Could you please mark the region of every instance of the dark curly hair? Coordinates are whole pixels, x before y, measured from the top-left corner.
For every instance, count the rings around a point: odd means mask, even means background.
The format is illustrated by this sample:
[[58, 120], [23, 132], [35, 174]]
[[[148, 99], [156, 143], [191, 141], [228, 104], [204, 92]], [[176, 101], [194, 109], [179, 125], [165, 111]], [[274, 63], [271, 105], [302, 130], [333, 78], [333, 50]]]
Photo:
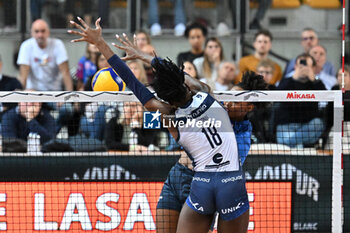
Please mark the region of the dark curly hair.
[[195, 23], [190, 24], [187, 26], [185, 31], [184, 34], [186, 38], [189, 38], [189, 34], [191, 30], [195, 29], [199, 29], [201, 30], [204, 37], [206, 37], [208, 33], [207, 27], [203, 25], [204, 24], [197, 22], [193, 22]]
[[[242, 77], [242, 81], [240, 82], [236, 85], [246, 91], [259, 91], [268, 90], [268, 85], [264, 80], [263, 76], [256, 73], [252, 71], [248, 71], [244, 73]], [[265, 107], [268, 103], [264, 102], [255, 102], [253, 103], [256, 107], [261, 108]]]
[[155, 77], [151, 85], [154, 89], [158, 97], [172, 104], [175, 102], [180, 102], [184, 100], [189, 90], [184, 83], [185, 78], [184, 75], [183, 67], [180, 68], [173, 63], [169, 58], [165, 59], [164, 60], [156, 57], [156, 58], [152, 60], [152, 65], [154, 76]]
[[264, 80], [263, 76], [256, 73], [252, 71], [247, 71], [246, 73], [245, 71], [242, 77], [242, 81], [237, 84], [237, 86], [238, 86], [244, 90], [250, 91], [259, 90], [266, 90], [268, 89], [268, 85]]

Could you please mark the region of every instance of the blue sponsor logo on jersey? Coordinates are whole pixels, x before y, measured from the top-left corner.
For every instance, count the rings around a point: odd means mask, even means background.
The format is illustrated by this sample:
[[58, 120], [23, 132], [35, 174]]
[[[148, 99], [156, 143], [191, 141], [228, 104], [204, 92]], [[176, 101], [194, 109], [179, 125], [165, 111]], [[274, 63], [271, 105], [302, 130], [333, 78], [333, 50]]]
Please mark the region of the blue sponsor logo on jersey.
[[161, 117], [160, 119], [161, 113], [160, 114], [158, 109], [156, 112], [144, 112], [143, 115], [143, 128], [146, 129], [160, 129], [161, 125]]

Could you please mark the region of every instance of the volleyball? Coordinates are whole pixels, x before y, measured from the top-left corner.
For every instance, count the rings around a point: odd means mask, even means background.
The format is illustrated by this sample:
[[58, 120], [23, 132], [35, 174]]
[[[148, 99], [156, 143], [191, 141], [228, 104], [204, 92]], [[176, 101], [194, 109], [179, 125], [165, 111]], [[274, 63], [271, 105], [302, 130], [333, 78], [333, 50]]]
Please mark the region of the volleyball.
[[124, 91], [126, 86], [126, 85], [113, 68], [104, 68], [98, 71], [97, 71], [92, 80], [91, 84], [94, 91]]

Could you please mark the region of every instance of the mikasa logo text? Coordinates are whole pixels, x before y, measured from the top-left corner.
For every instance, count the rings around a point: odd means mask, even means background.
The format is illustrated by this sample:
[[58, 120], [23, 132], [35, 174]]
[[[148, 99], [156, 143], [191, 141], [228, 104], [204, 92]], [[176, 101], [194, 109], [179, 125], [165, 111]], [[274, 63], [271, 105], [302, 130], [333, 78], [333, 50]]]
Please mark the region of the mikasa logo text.
[[313, 94], [304, 94], [295, 92], [291, 92], [287, 94], [287, 99], [315, 99], [315, 95]]

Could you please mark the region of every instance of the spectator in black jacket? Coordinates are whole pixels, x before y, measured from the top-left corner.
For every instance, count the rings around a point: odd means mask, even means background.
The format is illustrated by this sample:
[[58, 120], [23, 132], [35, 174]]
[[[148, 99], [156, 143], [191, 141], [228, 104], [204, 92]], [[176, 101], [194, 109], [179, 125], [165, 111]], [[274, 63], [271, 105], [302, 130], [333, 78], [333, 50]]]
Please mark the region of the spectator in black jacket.
[[41, 103], [23, 103], [18, 103], [18, 107], [12, 109], [4, 113], [2, 120], [2, 137], [5, 139], [21, 139], [26, 141], [29, 133], [34, 133], [40, 135], [40, 140], [42, 144], [54, 138], [55, 136], [55, 119], [52, 117], [47, 109], [41, 107]]
[[[159, 135], [159, 130], [153, 129], [144, 129], [142, 126], [143, 112], [143, 108], [141, 104], [137, 102], [124, 102], [123, 110], [124, 114], [122, 123], [119, 122], [118, 116], [113, 118], [107, 123], [105, 133], [105, 141], [106, 145], [109, 150], [132, 151], [136, 151], [138, 152], [151, 150], [158, 147]], [[124, 135], [128, 138], [127, 142], [123, 142], [123, 134], [127, 133], [126, 127], [130, 129], [130, 133], [128, 135]]]
[[[297, 147], [301, 148], [305, 146], [313, 145], [317, 142], [323, 131], [324, 127], [324, 123], [322, 119], [317, 102], [304, 102], [296, 101], [294, 102], [282, 102], [276, 110], [275, 115], [275, 123], [277, 126], [276, 134], [278, 143], [285, 144], [292, 147]], [[293, 99], [314, 99], [313, 95], [307, 95], [297, 91], [306, 90], [326, 90], [324, 84], [319, 80], [315, 80], [315, 73], [316, 63], [313, 57], [308, 54], [301, 54], [296, 59], [295, 72], [291, 78], [287, 79], [283, 79], [277, 88], [277, 90], [290, 90], [291, 92], [287, 93], [286, 98]]]

